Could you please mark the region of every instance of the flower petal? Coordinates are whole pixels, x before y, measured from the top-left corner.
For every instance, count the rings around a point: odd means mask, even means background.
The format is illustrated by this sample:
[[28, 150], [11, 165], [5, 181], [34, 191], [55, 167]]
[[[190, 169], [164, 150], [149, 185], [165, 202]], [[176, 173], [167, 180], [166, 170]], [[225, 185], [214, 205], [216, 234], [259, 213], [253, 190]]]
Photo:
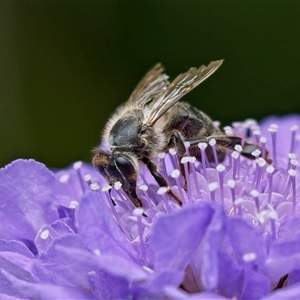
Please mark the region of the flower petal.
[[300, 284], [296, 284], [282, 289], [277, 290], [274, 292], [260, 299], [263, 300], [296, 300], [300, 299]]
[[106, 199], [101, 198], [97, 192], [89, 192], [84, 195], [76, 214], [76, 218], [78, 223], [78, 230], [79, 234], [85, 242], [88, 248], [92, 251], [100, 251], [100, 253], [113, 254], [119, 255], [120, 257], [129, 258], [133, 261], [138, 261], [136, 257], [136, 252], [130, 243], [129, 243], [124, 234], [113, 218], [112, 213], [107, 206]]
[[204, 235], [206, 229], [210, 222], [213, 212], [212, 208], [208, 203], [200, 202], [184, 208], [174, 213], [159, 218], [153, 227], [153, 231], [149, 241], [151, 247], [154, 253], [155, 258], [154, 265], [154, 269], [158, 272], [165, 270], [177, 270], [184, 271], [187, 265], [190, 261], [191, 257]]
[[10, 282], [13, 288], [18, 291], [22, 291], [23, 294], [27, 295], [30, 299], [35, 298], [47, 300], [59, 299], [62, 300], [79, 299], [77, 300], [88, 299], [95, 299], [93, 296], [78, 288], [50, 284], [40, 283], [32, 283], [22, 280], [21, 280], [14, 276], [3, 270], [1, 271]]
[[4, 230], [8, 231], [16, 237], [29, 240], [33, 240], [37, 232], [41, 226], [51, 223], [58, 218], [57, 206], [55, 202], [55, 198], [53, 193], [54, 179], [53, 173], [47, 169], [44, 165], [33, 160], [16, 160], [4, 168], [0, 169], [0, 209], [1, 223]]

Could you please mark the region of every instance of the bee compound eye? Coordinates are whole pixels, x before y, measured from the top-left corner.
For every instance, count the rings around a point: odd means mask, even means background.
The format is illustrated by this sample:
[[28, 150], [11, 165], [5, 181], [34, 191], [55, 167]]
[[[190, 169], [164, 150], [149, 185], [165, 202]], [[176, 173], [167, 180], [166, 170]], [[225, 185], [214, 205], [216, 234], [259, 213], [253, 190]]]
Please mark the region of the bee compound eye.
[[126, 157], [122, 156], [117, 156], [115, 160], [115, 162], [118, 168], [125, 177], [130, 177], [136, 173], [136, 172], [133, 165]]
[[139, 129], [139, 133], [141, 134], [145, 134], [147, 130], [147, 127], [144, 125], [142, 125]]

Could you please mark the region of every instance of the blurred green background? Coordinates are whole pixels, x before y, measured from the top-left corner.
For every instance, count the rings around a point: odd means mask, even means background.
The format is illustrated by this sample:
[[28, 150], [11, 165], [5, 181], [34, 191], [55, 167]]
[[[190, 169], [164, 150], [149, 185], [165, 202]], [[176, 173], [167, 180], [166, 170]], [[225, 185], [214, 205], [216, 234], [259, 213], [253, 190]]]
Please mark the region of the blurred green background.
[[51, 167], [63, 167], [77, 160], [91, 161], [91, 148], [99, 144], [101, 131], [109, 116], [119, 104], [125, 101], [134, 87], [147, 70], [159, 61], [163, 63], [171, 78], [193, 66], [198, 66], [220, 58], [225, 58], [224, 64], [211, 78], [184, 98], [224, 125], [247, 118], [260, 118], [273, 114], [300, 113], [299, 60], [300, 2], [191, 2], [187, 1], [123, 2], [106, 1], [88, 2], [7, 2], [0, 5], [0, 167], [18, 157], [38, 159]]

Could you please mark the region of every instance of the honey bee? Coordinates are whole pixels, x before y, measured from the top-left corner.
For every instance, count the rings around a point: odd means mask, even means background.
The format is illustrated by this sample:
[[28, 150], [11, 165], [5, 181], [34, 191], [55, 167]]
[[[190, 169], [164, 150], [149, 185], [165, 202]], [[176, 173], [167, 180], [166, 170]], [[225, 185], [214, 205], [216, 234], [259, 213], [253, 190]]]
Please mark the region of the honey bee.
[[[207, 143], [214, 138], [216, 144], [217, 154], [219, 162], [224, 160], [227, 149], [233, 150], [235, 146], [242, 143], [242, 139], [236, 135], [229, 136], [219, 129], [207, 115], [201, 111], [184, 102], [178, 102], [181, 98], [213, 74], [221, 65], [224, 60], [216, 60], [206, 66], [202, 65], [198, 68], [192, 68], [176, 77], [170, 84], [161, 64], [155, 65], [144, 77], [135, 88], [127, 102], [117, 109], [106, 125], [103, 136], [103, 142], [111, 147], [109, 152], [101, 148], [94, 149], [93, 165], [112, 185], [117, 181], [122, 183], [122, 188], [136, 207], [142, 207], [142, 203], [136, 193], [136, 186], [140, 165], [144, 163], [160, 187], [166, 187], [168, 195], [181, 206], [183, 202], [172, 192], [167, 181], [159, 172], [157, 166], [153, 161], [161, 152], [166, 152], [171, 148], [175, 148], [180, 159], [186, 154], [185, 141], [190, 143], [189, 151], [199, 159], [201, 154], [197, 145], [200, 141]], [[250, 158], [254, 158], [251, 154], [258, 146], [247, 144], [247, 149], [240, 154]], [[209, 144], [205, 151], [209, 161], [213, 162], [213, 152]]]

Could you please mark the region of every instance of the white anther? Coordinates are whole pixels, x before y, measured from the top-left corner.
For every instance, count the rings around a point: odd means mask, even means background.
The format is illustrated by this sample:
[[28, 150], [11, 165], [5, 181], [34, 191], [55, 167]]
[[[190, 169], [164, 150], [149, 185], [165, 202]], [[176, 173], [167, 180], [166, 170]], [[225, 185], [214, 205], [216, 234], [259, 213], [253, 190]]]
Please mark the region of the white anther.
[[143, 191], [147, 191], [148, 190], [148, 186], [145, 184], [143, 184], [139, 186], [139, 189]]
[[265, 137], [261, 137], [260, 140], [261, 143], [263, 144], [267, 142], [267, 138]]
[[40, 233], [40, 238], [44, 240], [45, 240], [49, 237], [50, 233], [49, 230], [44, 230], [44, 231]]
[[106, 185], [102, 187], [102, 191], [105, 192], [110, 190], [111, 188], [111, 186], [110, 185]]
[[143, 215], [144, 210], [141, 208], [135, 208], [133, 211], [133, 215], [137, 217], [139, 217]]
[[243, 149], [241, 145], [238, 144], [234, 146], [234, 148], [237, 152], [241, 152]]
[[247, 262], [251, 262], [255, 261], [257, 257], [256, 253], [252, 252], [248, 252], [250, 253], [245, 253], [243, 256], [243, 261]]
[[84, 176], [84, 180], [87, 182], [91, 180], [92, 176], [90, 174], [87, 174]]
[[298, 156], [294, 153], [290, 153], [289, 152], [288, 157], [290, 160], [298, 158], [296, 157]]
[[167, 193], [168, 189], [167, 187], [160, 187], [157, 192], [157, 194], [162, 195], [166, 193]]
[[120, 181], [116, 181], [114, 184], [114, 189], [118, 190], [122, 187], [122, 183]]
[[298, 161], [295, 159], [291, 159], [293, 160], [290, 160], [291, 165], [296, 166], [298, 165]]
[[268, 129], [269, 132], [277, 132], [278, 128], [278, 125], [277, 124], [274, 124], [270, 125], [270, 127]]
[[162, 152], [158, 154], [158, 158], [160, 159], [164, 159], [166, 155], [164, 152]]
[[74, 209], [78, 206], [79, 202], [76, 200], [72, 200], [71, 202], [70, 200], [69, 207], [70, 209]]
[[258, 149], [256, 149], [251, 153], [254, 157], [258, 157], [261, 153], [262, 152]]
[[238, 159], [240, 155], [239, 152], [235, 151], [234, 150], [231, 154], [232, 158], [237, 159]]
[[219, 185], [218, 182], [213, 182], [209, 183], [208, 187], [211, 192], [215, 190], [216, 190]]
[[73, 168], [76, 170], [81, 168], [82, 166], [82, 162], [81, 161], [77, 161], [79, 162], [75, 162], [73, 165]]
[[292, 169], [289, 169], [288, 172], [291, 177], [295, 177], [296, 175], [296, 171]]
[[98, 183], [96, 182], [94, 182], [89, 185], [89, 186], [91, 190], [96, 191], [100, 189], [100, 187]]
[[273, 165], [269, 165], [266, 169], [266, 172], [270, 174], [272, 174], [275, 170], [274, 166]]
[[298, 126], [297, 125], [293, 125], [291, 128], [291, 131], [297, 131], [298, 130]]
[[70, 177], [70, 175], [68, 174], [64, 174], [59, 177], [59, 182], [64, 183], [68, 181]]
[[175, 149], [176, 148], [170, 148], [169, 151], [169, 153], [173, 156], [177, 155], [177, 153]]
[[208, 142], [210, 146], [214, 146], [216, 144], [216, 140], [214, 139], [210, 139], [212, 140], [208, 140], [210, 141]]
[[222, 172], [225, 171], [226, 168], [225, 167], [223, 164], [218, 164], [216, 168], [216, 169], [218, 172]]
[[254, 189], [255, 190], [251, 190], [250, 195], [253, 197], [258, 197], [260, 193], [256, 190]]
[[198, 143], [198, 146], [200, 150], [205, 150], [207, 147], [207, 143], [203, 142], [199, 142], [201, 143]]
[[178, 169], [174, 169], [171, 174], [171, 177], [174, 178], [179, 178], [180, 174], [180, 171]]
[[227, 183], [230, 188], [234, 188], [235, 186], [235, 181], [231, 179], [230, 180], [229, 179]]
[[257, 159], [256, 162], [259, 167], [264, 167], [266, 164], [266, 160], [263, 158], [261, 157]]

